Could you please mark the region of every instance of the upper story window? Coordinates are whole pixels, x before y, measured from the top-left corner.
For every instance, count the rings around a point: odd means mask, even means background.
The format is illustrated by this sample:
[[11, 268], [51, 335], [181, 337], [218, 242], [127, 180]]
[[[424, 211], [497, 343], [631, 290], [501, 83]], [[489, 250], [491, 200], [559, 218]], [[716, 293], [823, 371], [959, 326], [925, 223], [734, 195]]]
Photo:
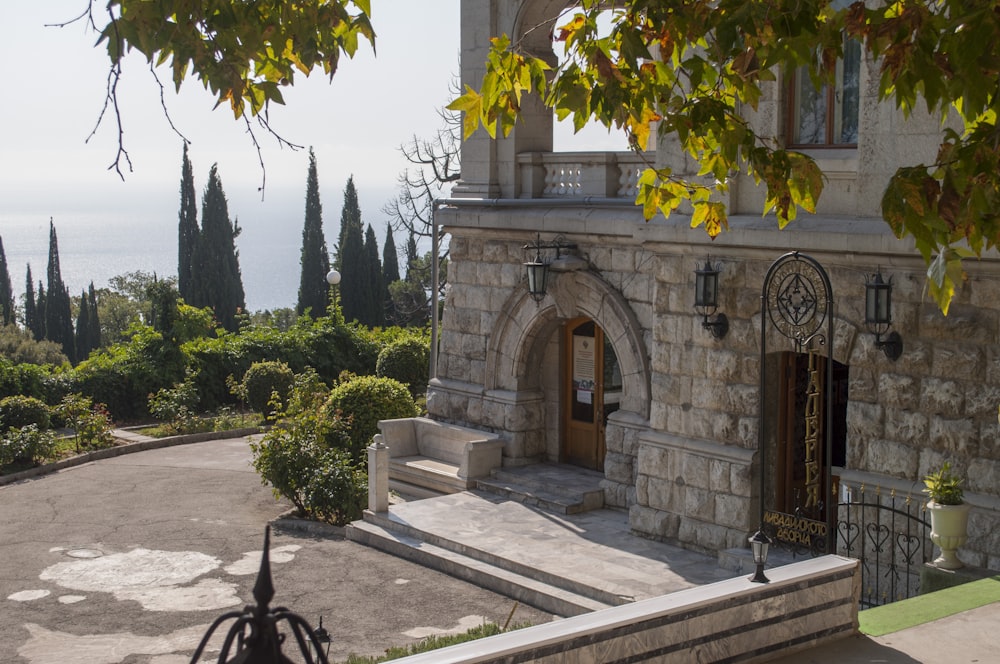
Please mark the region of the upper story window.
[[847, 147], [857, 145], [860, 90], [861, 43], [849, 38], [844, 45], [844, 57], [838, 61], [834, 83], [825, 85], [817, 89], [803, 66], [793, 73], [790, 87], [788, 121], [788, 144], [793, 147], [822, 146]]

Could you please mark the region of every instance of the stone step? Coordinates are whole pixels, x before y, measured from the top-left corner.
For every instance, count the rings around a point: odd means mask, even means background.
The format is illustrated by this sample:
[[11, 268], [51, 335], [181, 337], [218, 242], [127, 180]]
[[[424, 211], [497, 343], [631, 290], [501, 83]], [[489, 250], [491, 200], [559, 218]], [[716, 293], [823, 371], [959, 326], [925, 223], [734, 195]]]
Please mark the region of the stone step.
[[512, 500], [560, 514], [576, 514], [604, 507], [604, 492], [599, 483], [603, 477], [600, 473], [545, 464], [514, 469], [493, 471], [491, 477], [477, 480], [477, 489]]
[[389, 476], [394, 480], [408, 484], [422, 487], [440, 493], [455, 493], [468, 489], [470, 483], [458, 477], [458, 466], [432, 458], [421, 456], [390, 458], [389, 467]]
[[[346, 527], [345, 536], [350, 540], [379, 549], [504, 595], [556, 615], [568, 617], [607, 608], [613, 605], [551, 584], [518, 570], [506, 568], [503, 560], [483, 560], [492, 556], [451, 542], [453, 549], [436, 537], [422, 538], [418, 532], [410, 532], [387, 519], [366, 511], [364, 520], [354, 522]], [[619, 597], [615, 604], [624, 603]], [[454, 550], [461, 547], [465, 552]]]

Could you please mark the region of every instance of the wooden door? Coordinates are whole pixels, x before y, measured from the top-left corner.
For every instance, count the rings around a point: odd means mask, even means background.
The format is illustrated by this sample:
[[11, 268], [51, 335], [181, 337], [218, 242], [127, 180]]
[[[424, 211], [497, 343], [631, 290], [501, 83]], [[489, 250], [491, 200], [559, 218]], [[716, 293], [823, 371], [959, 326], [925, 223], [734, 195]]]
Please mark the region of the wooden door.
[[601, 328], [589, 318], [573, 319], [567, 324], [564, 338], [565, 360], [563, 399], [563, 432], [562, 461], [595, 470], [603, 470], [605, 451], [604, 430], [607, 416], [617, 408], [621, 393], [621, 378], [616, 357]]

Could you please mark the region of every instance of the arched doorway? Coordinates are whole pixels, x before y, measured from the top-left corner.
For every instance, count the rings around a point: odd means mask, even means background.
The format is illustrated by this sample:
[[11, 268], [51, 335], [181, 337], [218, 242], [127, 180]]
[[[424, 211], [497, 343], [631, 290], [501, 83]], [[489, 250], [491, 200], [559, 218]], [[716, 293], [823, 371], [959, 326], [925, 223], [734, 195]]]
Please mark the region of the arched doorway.
[[602, 329], [591, 318], [576, 318], [566, 323], [563, 344], [564, 350], [562, 404], [563, 422], [561, 458], [568, 463], [599, 471], [603, 471], [605, 452], [605, 428], [608, 416], [619, 408], [623, 389], [621, 368], [613, 348]]

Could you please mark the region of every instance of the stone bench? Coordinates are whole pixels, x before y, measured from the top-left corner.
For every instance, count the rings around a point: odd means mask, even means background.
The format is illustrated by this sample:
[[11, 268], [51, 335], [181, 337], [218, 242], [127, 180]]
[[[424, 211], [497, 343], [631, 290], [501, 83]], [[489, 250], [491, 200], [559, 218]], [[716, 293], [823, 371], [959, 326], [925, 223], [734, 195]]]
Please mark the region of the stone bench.
[[427, 418], [419, 417], [379, 421], [378, 425], [381, 433], [375, 435], [374, 446], [384, 445], [388, 450], [388, 478], [390, 482], [399, 482], [442, 493], [457, 493], [474, 487], [476, 479], [490, 476], [491, 471], [501, 466], [503, 442], [497, 434], [440, 422]]

